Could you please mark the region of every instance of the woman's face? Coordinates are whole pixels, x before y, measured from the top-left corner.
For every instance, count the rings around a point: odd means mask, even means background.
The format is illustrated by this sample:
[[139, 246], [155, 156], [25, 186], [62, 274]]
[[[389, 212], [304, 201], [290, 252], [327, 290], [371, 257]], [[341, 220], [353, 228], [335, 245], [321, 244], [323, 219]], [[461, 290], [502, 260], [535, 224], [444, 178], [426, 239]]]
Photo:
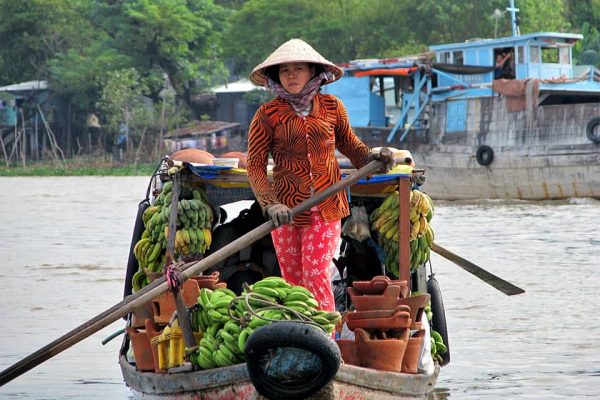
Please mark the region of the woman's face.
[[300, 93], [307, 83], [308, 83], [315, 73], [315, 69], [305, 62], [297, 62], [293, 63], [288, 63], [280, 64], [279, 71], [279, 78], [282, 86], [289, 94], [296, 94]]

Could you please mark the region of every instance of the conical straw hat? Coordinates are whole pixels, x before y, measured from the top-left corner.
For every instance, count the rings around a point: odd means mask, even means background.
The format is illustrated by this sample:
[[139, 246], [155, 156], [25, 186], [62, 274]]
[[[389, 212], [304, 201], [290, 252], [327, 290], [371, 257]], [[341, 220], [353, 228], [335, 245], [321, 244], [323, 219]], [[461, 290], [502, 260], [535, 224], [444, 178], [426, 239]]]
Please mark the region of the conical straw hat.
[[331, 83], [340, 78], [343, 74], [343, 70], [339, 67], [326, 59], [307, 43], [300, 39], [291, 39], [280, 46], [260, 64], [254, 68], [250, 76], [250, 80], [256, 84], [265, 87], [266, 81], [265, 69], [271, 66], [284, 63], [297, 62], [306, 62], [320, 64], [328, 71], [334, 75], [333, 79], [326, 81], [325, 84]]

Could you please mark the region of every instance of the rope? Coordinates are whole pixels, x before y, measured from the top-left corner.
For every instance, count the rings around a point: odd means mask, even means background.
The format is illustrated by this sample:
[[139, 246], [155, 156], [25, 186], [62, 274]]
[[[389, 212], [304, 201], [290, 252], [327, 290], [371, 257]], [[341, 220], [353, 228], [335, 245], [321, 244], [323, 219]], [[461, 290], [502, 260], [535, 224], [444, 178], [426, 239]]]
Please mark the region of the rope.
[[[279, 309], [290, 313], [299, 320], [291, 320], [288, 322], [296, 322], [315, 326], [327, 333], [326, 329], [315, 321], [310, 317], [296, 311], [284, 305], [272, 302], [265, 297], [255, 292], [249, 291], [245, 294], [234, 298], [228, 310], [230, 317], [245, 327], [250, 321], [254, 317], [270, 322], [281, 322], [282, 320], [267, 318], [258, 314], [258, 311]], [[232, 309], [233, 307], [238, 301], [244, 301], [246, 306], [246, 310], [240, 319], [234, 313]], [[251, 297], [253, 301], [263, 304], [265, 305], [256, 310], [250, 303]]]

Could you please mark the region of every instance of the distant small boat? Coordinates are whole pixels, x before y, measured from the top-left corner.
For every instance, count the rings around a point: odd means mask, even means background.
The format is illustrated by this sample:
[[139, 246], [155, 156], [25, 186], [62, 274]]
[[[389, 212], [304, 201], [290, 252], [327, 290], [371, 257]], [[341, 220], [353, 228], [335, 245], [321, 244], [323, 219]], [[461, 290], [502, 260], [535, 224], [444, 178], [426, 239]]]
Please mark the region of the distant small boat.
[[[513, 0], [508, 9], [512, 17], [513, 35], [509, 37], [471, 40], [459, 43], [430, 46], [430, 53], [412, 57], [355, 60], [345, 65], [345, 76], [338, 81], [323, 87], [323, 91], [338, 96], [346, 105], [352, 126], [359, 136], [371, 146], [390, 146], [411, 151], [418, 166], [428, 171], [427, 192], [435, 199], [504, 198], [537, 200], [576, 197], [600, 198], [600, 73], [592, 66], [573, 66], [572, 48], [583, 35], [571, 33], [544, 32], [520, 34]], [[505, 64], [496, 66], [497, 59]]]

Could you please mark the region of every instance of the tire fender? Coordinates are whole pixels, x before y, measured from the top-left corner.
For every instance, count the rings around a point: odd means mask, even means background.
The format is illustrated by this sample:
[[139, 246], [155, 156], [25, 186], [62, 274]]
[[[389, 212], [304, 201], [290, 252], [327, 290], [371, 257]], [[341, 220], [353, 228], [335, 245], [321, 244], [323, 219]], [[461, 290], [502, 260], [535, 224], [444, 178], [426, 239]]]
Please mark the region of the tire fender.
[[586, 134], [589, 140], [595, 143], [600, 143], [600, 117], [595, 117], [590, 120], [587, 125], [586, 130]]
[[494, 158], [494, 154], [493, 150], [490, 146], [486, 145], [481, 145], [478, 149], [476, 153], [476, 157], [477, 161], [480, 165], [486, 166], [492, 163], [492, 162]]
[[442, 358], [440, 365], [443, 366], [450, 362], [450, 348], [444, 307], [442, 297], [441, 290], [438, 282], [433, 275], [427, 280], [427, 291], [430, 295], [431, 307], [432, 315], [433, 313], [431, 324], [432, 329], [438, 332], [442, 337], [447, 348], [447, 352], [440, 354]]
[[[341, 354], [339, 348], [335, 342], [323, 332], [316, 328], [300, 322], [288, 321], [283, 321], [272, 323], [259, 328], [250, 335], [245, 347], [246, 363], [250, 378], [255, 388], [261, 395], [274, 400], [297, 400], [304, 399], [317, 392], [330, 381], [338, 371], [341, 360]], [[308, 351], [318, 357], [320, 361], [320, 370], [308, 379], [295, 383], [277, 381], [268, 376], [263, 367], [265, 363], [264, 359], [274, 350], [281, 347], [295, 348]], [[297, 364], [302, 364], [300, 359]]]

